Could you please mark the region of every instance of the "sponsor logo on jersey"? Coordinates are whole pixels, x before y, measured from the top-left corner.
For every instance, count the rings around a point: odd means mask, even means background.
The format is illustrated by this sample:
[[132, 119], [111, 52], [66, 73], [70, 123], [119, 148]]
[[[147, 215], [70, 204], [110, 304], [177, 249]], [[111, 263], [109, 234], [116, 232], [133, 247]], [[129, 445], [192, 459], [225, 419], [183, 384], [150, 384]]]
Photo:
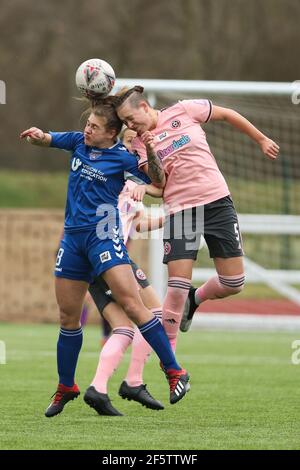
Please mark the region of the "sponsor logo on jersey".
[[71, 167], [74, 172], [77, 171], [77, 170], [82, 164], [81, 160], [78, 158], [74, 157], [72, 161]]
[[[85, 164], [78, 158], [74, 157], [72, 161], [71, 166], [72, 169], [75, 173], [78, 169], [78, 168], [82, 167], [81, 172], [81, 176], [91, 181], [94, 179], [101, 181], [107, 182], [107, 178], [103, 172], [99, 169], [93, 167], [87, 164]], [[101, 155], [102, 154], [101, 150], [100, 153], [93, 150], [90, 154], [90, 159], [94, 159]]]
[[178, 120], [173, 120], [171, 124], [171, 127], [175, 129], [180, 127], [181, 126], [181, 122]]
[[96, 180], [100, 181], [107, 182], [107, 178], [101, 170], [93, 167], [86, 164], [83, 164], [82, 167], [81, 175], [80, 176], [89, 180], [90, 181]]
[[175, 151], [188, 144], [191, 140], [189, 136], [187, 135], [182, 135], [180, 139], [176, 140], [172, 140], [174, 141], [167, 147], [163, 149], [157, 151], [157, 154], [160, 159], [162, 159]]
[[163, 132], [156, 137], [156, 138], [158, 141], [162, 141], [169, 136], [168, 132], [166, 131]]
[[104, 251], [106, 252], [103, 252], [99, 255], [100, 259], [101, 262], [104, 263], [110, 260], [111, 260], [111, 255], [109, 251]]
[[[86, 164], [83, 164], [81, 160], [78, 158], [74, 157], [72, 161], [71, 166], [72, 169], [75, 173], [81, 166], [81, 172], [80, 176], [91, 181], [96, 180], [100, 181], [107, 182], [107, 178], [101, 170]], [[98, 154], [94, 157], [96, 158], [100, 155], [97, 153]], [[91, 155], [90, 153], [90, 158], [92, 159]]]

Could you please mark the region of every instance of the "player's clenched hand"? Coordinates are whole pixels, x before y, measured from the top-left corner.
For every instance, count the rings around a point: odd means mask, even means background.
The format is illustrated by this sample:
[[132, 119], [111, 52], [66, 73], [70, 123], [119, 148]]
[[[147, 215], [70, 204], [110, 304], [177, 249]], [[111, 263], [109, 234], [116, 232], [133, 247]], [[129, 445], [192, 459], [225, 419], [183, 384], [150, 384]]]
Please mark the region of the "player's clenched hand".
[[141, 136], [141, 138], [146, 147], [151, 148], [149, 149], [154, 150], [154, 135], [149, 131], [145, 131]]
[[40, 129], [36, 127], [32, 127], [24, 131], [20, 134], [20, 139], [22, 139], [26, 138], [27, 141], [31, 143], [39, 143], [45, 140], [45, 133]]
[[279, 147], [275, 142], [268, 138], [266, 138], [260, 143], [262, 151], [268, 158], [272, 159], [276, 159], [279, 153]]

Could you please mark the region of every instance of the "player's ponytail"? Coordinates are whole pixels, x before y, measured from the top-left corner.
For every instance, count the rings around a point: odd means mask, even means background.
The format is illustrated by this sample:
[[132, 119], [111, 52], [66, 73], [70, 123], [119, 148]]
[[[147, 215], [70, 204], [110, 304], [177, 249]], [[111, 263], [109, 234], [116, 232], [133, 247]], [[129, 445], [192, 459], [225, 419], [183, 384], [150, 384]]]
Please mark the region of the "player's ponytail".
[[144, 89], [142, 86], [136, 85], [135, 87], [129, 88], [125, 87], [115, 94], [115, 107], [118, 108], [129, 98], [131, 106], [136, 107], [137, 107], [140, 102], [143, 101], [147, 102], [149, 105], [149, 103], [143, 93], [144, 93]]

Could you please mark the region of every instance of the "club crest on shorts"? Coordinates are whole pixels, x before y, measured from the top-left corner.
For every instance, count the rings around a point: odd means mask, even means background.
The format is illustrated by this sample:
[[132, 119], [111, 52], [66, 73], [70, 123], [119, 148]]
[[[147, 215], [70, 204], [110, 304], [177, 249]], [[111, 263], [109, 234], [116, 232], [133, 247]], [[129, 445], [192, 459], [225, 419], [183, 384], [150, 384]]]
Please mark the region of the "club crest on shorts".
[[135, 275], [136, 273], [136, 277], [140, 280], [146, 280], [146, 276], [144, 272], [143, 273], [142, 269], [138, 268], [140, 269], [137, 269]]
[[171, 244], [169, 242], [165, 242], [164, 245], [164, 254], [167, 255], [171, 252]]
[[100, 259], [101, 262], [103, 263], [112, 259], [111, 256], [110, 252], [108, 251], [106, 251], [104, 252], [99, 255]]

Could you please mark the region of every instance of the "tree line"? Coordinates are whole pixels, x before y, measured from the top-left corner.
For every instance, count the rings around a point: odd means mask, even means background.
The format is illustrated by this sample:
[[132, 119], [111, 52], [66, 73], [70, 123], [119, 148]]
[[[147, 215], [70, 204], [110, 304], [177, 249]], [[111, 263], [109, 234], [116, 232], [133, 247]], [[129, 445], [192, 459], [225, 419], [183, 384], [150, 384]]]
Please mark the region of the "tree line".
[[24, 145], [18, 141], [18, 132], [32, 124], [46, 129], [67, 130], [79, 128], [80, 107], [74, 98], [77, 94], [74, 82], [74, 73], [79, 64], [88, 58], [99, 57], [111, 63], [118, 77], [139, 78], [284, 81], [293, 81], [300, 78], [298, 51], [300, 35], [299, 29], [300, 2], [296, 0], [129, 0], [91, 0], [84, 2], [73, 0], [25, 0], [11, 0], [1, 4], [0, 27], [1, 34], [0, 53], [0, 79], [6, 83], [6, 105], [0, 105], [0, 137], [1, 141], [0, 166], [19, 169], [56, 170], [68, 167], [65, 161], [54, 156], [40, 158], [40, 149]]

